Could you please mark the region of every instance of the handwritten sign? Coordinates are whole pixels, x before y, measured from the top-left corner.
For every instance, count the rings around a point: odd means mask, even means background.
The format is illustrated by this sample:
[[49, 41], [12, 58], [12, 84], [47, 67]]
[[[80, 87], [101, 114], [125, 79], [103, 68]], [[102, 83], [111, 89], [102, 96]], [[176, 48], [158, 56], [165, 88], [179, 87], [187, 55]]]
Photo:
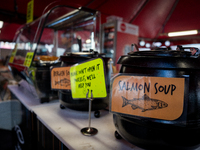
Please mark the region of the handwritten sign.
[[16, 55], [17, 51], [17, 44], [16, 44], [14, 49], [12, 51], [9, 61], [9, 63], [13, 63], [15, 55]]
[[70, 78], [70, 67], [59, 67], [55, 68], [52, 68], [51, 71], [51, 88], [54, 89], [58, 89], [69, 90], [71, 89]]
[[27, 52], [25, 60], [23, 65], [27, 67], [30, 67], [32, 61], [33, 55], [34, 57], [34, 52]]
[[168, 120], [174, 120], [180, 117], [183, 111], [184, 99], [184, 92], [185, 78], [173, 78], [157, 77], [135, 76], [128, 76], [120, 75], [115, 77], [113, 81], [112, 87], [111, 110], [112, 112], [116, 112], [126, 114], [138, 116]]
[[107, 96], [105, 80], [104, 69], [104, 64], [102, 59], [101, 58], [97, 58], [87, 62], [77, 65], [71, 67], [70, 70], [70, 78], [71, 84], [72, 96], [74, 99], [79, 98], [86, 98], [86, 95], [89, 90], [88, 98], [89, 97], [91, 97], [91, 91], [92, 89], [93, 98], [103, 98]]
[[33, 10], [34, 4], [34, 0], [30, 0], [32, 1], [28, 2], [27, 7], [27, 13], [26, 18], [26, 22], [29, 23], [33, 21]]

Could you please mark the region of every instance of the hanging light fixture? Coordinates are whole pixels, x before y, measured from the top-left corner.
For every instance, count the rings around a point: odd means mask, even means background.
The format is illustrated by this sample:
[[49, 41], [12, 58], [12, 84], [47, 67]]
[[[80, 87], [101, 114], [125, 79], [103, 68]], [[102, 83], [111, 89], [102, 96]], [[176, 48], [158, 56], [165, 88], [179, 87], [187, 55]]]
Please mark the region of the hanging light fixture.
[[173, 32], [169, 32], [168, 35], [169, 37], [180, 36], [191, 35], [198, 34], [198, 30], [189, 30], [187, 31]]

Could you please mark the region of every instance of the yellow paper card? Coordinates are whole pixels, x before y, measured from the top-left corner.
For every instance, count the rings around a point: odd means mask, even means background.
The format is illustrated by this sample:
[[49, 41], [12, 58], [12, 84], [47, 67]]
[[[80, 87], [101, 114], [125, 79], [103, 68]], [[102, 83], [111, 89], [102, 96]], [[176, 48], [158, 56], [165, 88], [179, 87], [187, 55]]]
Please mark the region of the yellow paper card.
[[24, 62], [24, 66], [29, 67], [30, 67], [32, 61], [33, 55], [34, 57], [34, 52], [27, 52], [26, 57]]
[[105, 79], [104, 68], [104, 64], [102, 59], [101, 58], [97, 58], [90, 61], [73, 66], [70, 69], [70, 79], [71, 85], [72, 97], [75, 99], [82, 98], [86, 98], [87, 91], [88, 93], [89, 91], [88, 96], [90, 99], [91, 95], [91, 90], [92, 92], [93, 98], [103, 98], [107, 96]]
[[33, 21], [33, 13], [34, 5], [34, 1], [32, 0], [29, 2], [28, 1], [27, 7], [27, 11], [26, 22], [29, 23]]
[[16, 55], [17, 51], [17, 45], [16, 43], [15, 47], [12, 52], [9, 60], [9, 63], [13, 63], [15, 55]]

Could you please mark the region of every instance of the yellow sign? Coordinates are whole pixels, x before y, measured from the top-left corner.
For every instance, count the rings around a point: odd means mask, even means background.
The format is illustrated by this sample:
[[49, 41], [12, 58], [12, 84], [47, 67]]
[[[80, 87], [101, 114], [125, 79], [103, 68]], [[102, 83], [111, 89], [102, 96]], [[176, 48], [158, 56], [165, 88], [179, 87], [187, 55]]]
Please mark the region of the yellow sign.
[[26, 22], [29, 23], [33, 21], [33, 14], [34, 4], [34, 0], [30, 0], [32, 1], [28, 2], [27, 7], [27, 11]]
[[184, 94], [185, 78], [172, 78], [158, 77], [136, 76], [125, 76], [121, 75], [114, 78], [112, 86], [111, 110], [111, 111], [115, 112], [131, 115], [144, 117], [162, 119], [167, 120], [174, 120], [178, 118], [182, 115], [184, 103]]
[[91, 90], [92, 92], [93, 98], [103, 98], [107, 96], [105, 80], [104, 69], [104, 64], [102, 59], [101, 58], [97, 58], [87, 62], [77, 65], [71, 67], [70, 70], [70, 78], [72, 94], [72, 97], [76, 99], [77, 98], [86, 98], [86, 94], [88, 93], [88, 96], [90, 99], [91, 95]]
[[25, 60], [23, 65], [27, 67], [30, 67], [32, 61], [33, 55], [34, 57], [34, 52], [27, 52]]
[[9, 60], [9, 63], [13, 63], [15, 55], [16, 55], [17, 51], [17, 45], [16, 43], [15, 47], [12, 52]]
[[54, 89], [58, 89], [69, 90], [71, 89], [70, 80], [70, 67], [59, 67], [55, 68], [52, 68], [51, 71], [51, 88]]

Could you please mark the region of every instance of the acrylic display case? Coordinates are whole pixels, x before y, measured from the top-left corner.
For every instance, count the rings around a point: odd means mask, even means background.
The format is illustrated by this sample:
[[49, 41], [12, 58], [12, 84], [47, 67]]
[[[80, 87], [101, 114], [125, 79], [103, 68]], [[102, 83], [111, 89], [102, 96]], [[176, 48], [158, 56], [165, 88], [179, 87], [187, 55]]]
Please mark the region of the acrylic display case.
[[37, 94], [43, 103], [57, 97], [57, 92], [51, 90], [50, 79], [50, 66], [60, 66], [61, 62], [60, 63], [59, 57], [71, 52], [77, 52], [93, 50], [99, 52], [99, 43], [100, 13], [97, 11], [82, 7], [77, 9], [72, 7], [64, 6], [56, 6], [45, 13], [38, 19], [30, 23], [23, 26], [17, 31], [16, 36], [14, 40], [16, 44], [14, 49], [10, 55], [9, 66], [15, 79], [19, 81], [22, 79], [26, 80], [31, 86], [35, 87]]

